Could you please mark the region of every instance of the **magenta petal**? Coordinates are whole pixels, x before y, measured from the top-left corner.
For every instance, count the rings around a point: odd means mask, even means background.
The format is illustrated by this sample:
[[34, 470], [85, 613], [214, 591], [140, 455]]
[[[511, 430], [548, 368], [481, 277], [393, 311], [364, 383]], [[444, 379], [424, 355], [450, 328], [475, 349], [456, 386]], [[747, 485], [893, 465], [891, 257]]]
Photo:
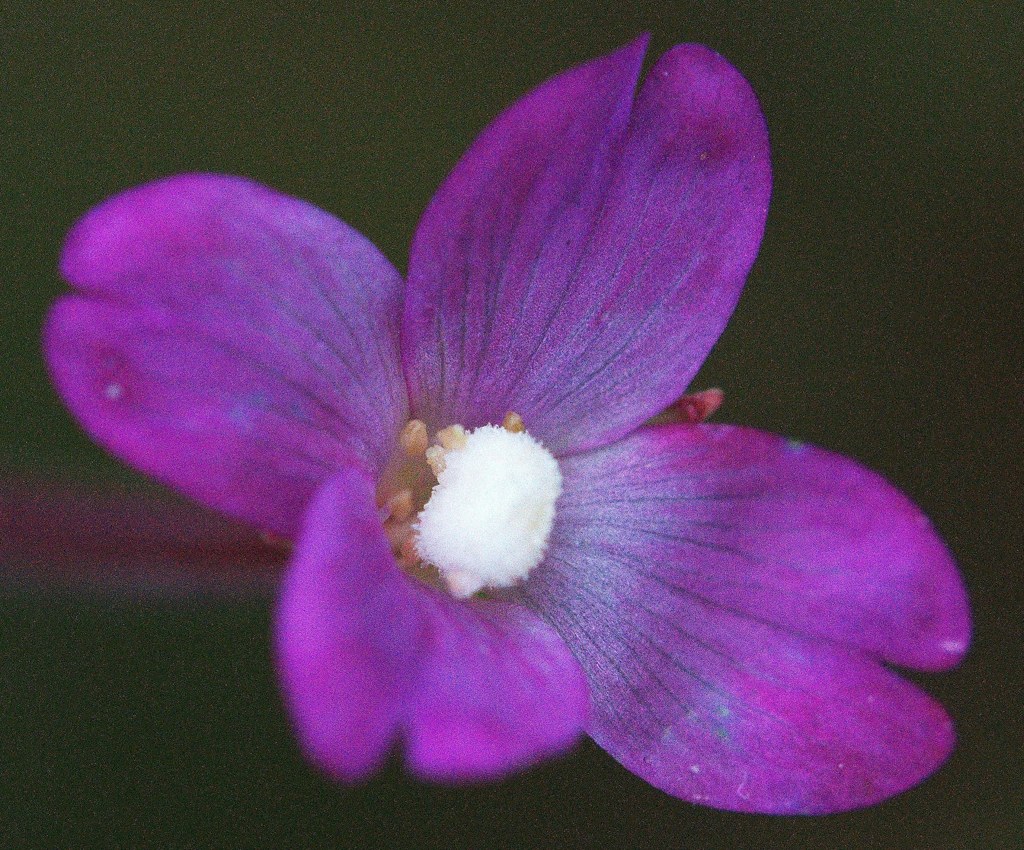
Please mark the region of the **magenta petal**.
[[623, 435], [680, 396], [726, 324], [756, 253], [765, 221], [770, 185], [767, 132], [757, 101], [745, 80], [720, 56], [696, 44], [676, 47], [659, 59], [634, 103], [633, 96], [646, 38], [551, 79], [504, 112], [480, 136], [436, 194], [421, 220], [412, 248], [403, 330], [403, 357], [414, 410], [433, 424], [498, 422], [509, 409], [521, 413], [530, 431], [559, 453], [596, 446]]
[[421, 644], [422, 666], [406, 728], [407, 756], [411, 769], [425, 778], [447, 781], [496, 778], [567, 750], [583, 732], [589, 713], [588, 680], [556, 631], [527, 608], [502, 602], [459, 602], [440, 592], [420, 590], [428, 616], [429, 634]]
[[767, 812], [828, 812], [868, 805], [910, 787], [940, 766], [953, 744], [952, 726], [939, 704], [886, 669], [879, 659], [926, 669], [945, 668], [961, 658], [970, 637], [965, 593], [950, 556], [919, 510], [881, 478], [844, 458], [752, 430], [725, 426], [687, 425], [644, 429], [627, 439], [598, 451], [563, 459], [565, 486], [548, 557], [524, 591], [569, 642], [590, 676], [596, 713], [589, 733], [625, 765], [669, 793], [723, 808]]
[[585, 676], [555, 631], [527, 609], [500, 602], [459, 602], [403, 574], [394, 563], [373, 499], [371, 478], [351, 468], [326, 483], [314, 500], [283, 588], [277, 618], [276, 640], [282, 686], [303, 746], [312, 759], [331, 774], [346, 781], [363, 777], [378, 765], [397, 736], [405, 738], [410, 769], [425, 777], [444, 781], [496, 777], [567, 749], [581, 733], [590, 706]]
[[566, 494], [559, 508], [562, 527], [579, 536], [585, 527], [604, 550], [635, 560], [650, 577], [659, 577], [718, 603], [804, 634], [822, 637], [868, 651], [898, 665], [925, 670], [944, 669], [959, 662], [970, 638], [969, 610], [962, 582], [950, 554], [921, 511], [880, 476], [839, 455], [756, 430], [722, 425], [649, 427], [610, 447], [563, 461]]
[[371, 479], [353, 469], [338, 474], [319, 490], [309, 510], [281, 591], [276, 618], [276, 650], [282, 687], [301, 743], [310, 758], [335, 777], [349, 781], [362, 778], [381, 764], [397, 732], [418, 671], [418, 645], [424, 628], [422, 612], [407, 582], [398, 573], [374, 503]]
[[61, 270], [82, 295], [68, 296], [53, 308], [45, 332], [46, 355], [57, 389], [88, 431], [117, 456], [202, 502], [283, 535], [294, 533], [306, 500], [344, 452], [354, 452], [377, 470], [385, 463], [407, 409], [398, 355], [398, 315], [402, 285], [397, 272], [365, 238], [317, 208], [240, 178], [186, 174], [123, 192], [87, 214], [68, 235]]

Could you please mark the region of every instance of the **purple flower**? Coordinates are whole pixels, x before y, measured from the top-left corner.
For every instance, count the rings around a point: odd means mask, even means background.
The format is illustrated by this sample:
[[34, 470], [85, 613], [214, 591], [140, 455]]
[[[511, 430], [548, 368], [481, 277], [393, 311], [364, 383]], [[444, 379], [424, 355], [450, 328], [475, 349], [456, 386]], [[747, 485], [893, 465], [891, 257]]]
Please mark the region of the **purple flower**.
[[45, 331], [45, 349], [56, 387], [91, 435], [116, 455], [203, 504], [294, 542], [276, 613], [276, 653], [284, 695], [304, 752], [330, 775], [349, 782], [369, 775], [399, 741], [415, 775], [447, 781], [496, 777], [567, 749], [584, 730], [628, 769], [670, 794], [712, 806], [745, 811], [823, 813], [872, 804], [910, 787], [939, 767], [954, 743], [951, 721], [938, 704], [886, 665], [938, 671], [959, 662], [971, 630], [965, 592], [949, 554], [923, 515], [883, 479], [843, 457], [751, 429], [700, 423], [717, 396], [688, 397], [683, 422], [644, 424], [682, 395], [731, 315], [763, 234], [770, 189], [768, 134], [755, 95], [735, 69], [707, 48], [683, 44], [660, 57], [635, 95], [647, 38], [558, 76], [514, 104], [483, 132], [438, 191], [415, 231], [407, 281], [367, 240], [323, 211], [240, 178], [182, 175], [128, 191], [95, 208], [71, 231], [61, 269], [77, 290], [54, 306]]

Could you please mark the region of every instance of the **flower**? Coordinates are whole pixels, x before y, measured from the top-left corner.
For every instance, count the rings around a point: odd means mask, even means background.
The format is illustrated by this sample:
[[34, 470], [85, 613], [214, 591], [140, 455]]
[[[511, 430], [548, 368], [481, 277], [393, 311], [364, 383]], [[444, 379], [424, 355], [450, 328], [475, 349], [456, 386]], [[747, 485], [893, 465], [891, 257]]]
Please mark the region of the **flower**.
[[735, 69], [704, 46], [680, 45], [659, 58], [635, 96], [646, 37], [558, 76], [517, 102], [485, 129], [432, 199], [415, 233], [406, 281], [365, 238], [318, 209], [243, 179], [203, 174], [174, 177], [122, 193], [86, 215], [68, 237], [61, 270], [77, 290], [54, 306], [45, 331], [45, 350], [56, 387], [88, 431], [118, 457], [205, 505], [295, 542], [276, 610], [275, 645], [283, 693], [303, 749], [328, 774], [349, 782], [371, 774], [399, 741], [415, 774], [446, 781], [495, 777], [564, 750], [584, 731], [629, 769], [673, 796], [743, 811], [824, 813], [868, 805], [910, 787], [939, 767], [953, 745], [952, 724], [940, 705], [885, 665], [935, 671], [957, 664], [970, 641], [967, 599], [951, 557], [920, 511], [879, 476], [826, 451], [749, 429], [698, 422], [721, 401], [715, 393], [684, 397], [682, 422], [644, 425], [683, 393], [730, 316], [761, 240], [771, 188], [767, 130], [755, 95]]

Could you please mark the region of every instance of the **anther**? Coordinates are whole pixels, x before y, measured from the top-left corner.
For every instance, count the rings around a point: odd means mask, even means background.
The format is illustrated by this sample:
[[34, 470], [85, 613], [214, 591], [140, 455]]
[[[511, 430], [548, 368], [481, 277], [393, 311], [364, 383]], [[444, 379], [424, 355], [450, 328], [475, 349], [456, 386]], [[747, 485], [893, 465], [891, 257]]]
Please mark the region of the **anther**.
[[526, 430], [524, 422], [521, 416], [517, 413], [509, 411], [505, 416], [503, 420], [502, 427], [507, 431], [514, 433], [520, 433]]
[[724, 400], [724, 392], [718, 388], [711, 388], [700, 392], [685, 395], [677, 401], [675, 406], [681, 417], [683, 422], [694, 423], [704, 422], [720, 408]]
[[427, 425], [421, 420], [413, 419], [406, 423], [399, 436], [399, 442], [408, 457], [421, 457], [425, 452], [429, 444]]
[[442, 447], [434, 445], [425, 450], [426, 461], [437, 478], [445, 470], [445, 451]]
[[468, 437], [467, 433], [462, 426], [456, 424], [443, 429], [437, 433], [436, 437], [437, 441], [442, 448], [448, 451], [459, 449], [465, 447]]
[[410, 523], [385, 523], [384, 530], [391, 548], [393, 552], [400, 553], [405, 545], [412, 539], [412, 528]]
[[712, 388], [700, 392], [684, 395], [664, 411], [648, 420], [646, 424], [651, 425], [674, 424], [692, 424], [704, 422], [721, 408], [724, 398], [723, 390], [716, 388]]
[[402, 489], [395, 493], [387, 499], [385, 506], [387, 510], [388, 519], [398, 522], [404, 522], [411, 518], [414, 512], [414, 505], [412, 493], [409, 489]]
[[398, 560], [404, 567], [409, 568], [416, 566], [420, 560], [416, 547], [414, 536], [410, 533], [399, 548]]

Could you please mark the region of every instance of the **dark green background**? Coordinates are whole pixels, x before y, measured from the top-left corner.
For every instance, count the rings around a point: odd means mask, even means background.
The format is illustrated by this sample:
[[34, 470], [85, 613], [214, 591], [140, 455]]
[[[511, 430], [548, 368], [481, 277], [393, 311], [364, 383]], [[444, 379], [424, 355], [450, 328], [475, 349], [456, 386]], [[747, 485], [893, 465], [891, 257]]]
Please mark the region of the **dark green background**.
[[46, 306], [62, 289], [54, 264], [64, 231], [86, 208], [119, 189], [185, 169], [244, 174], [328, 208], [370, 237], [402, 268], [419, 211], [477, 131], [508, 102], [552, 73], [616, 47], [645, 28], [654, 31], [653, 56], [678, 41], [704, 41], [734, 61], [760, 94], [773, 137], [775, 192], [764, 247], [733, 321], [697, 381], [728, 392], [721, 417], [824, 444], [882, 471], [926, 508], [959, 557], [976, 609], [976, 645], [962, 669], [925, 681], [957, 719], [962, 742], [946, 768], [923, 786], [872, 810], [821, 819], [769, 819], [709, 811], [671, 800], [630, 775], [588, 742], [561, 761], [492, 787], [453, 789], [416, 785], [395, 766], [361, 789], [345, 790], [323, 782], [300, 762], [279, 707], [267, 658], [268, 615], [265, 604], [149, 603], [7, 593], [0, 597], [0, 847], [658, 846], [663, 847], [1022, 847], [1021, 627], [1021, 485], [1022, 91], [1021, 10], [1016, 3], [654, 4], [521, 3], [502, 11], [435, 3], [335, 4], [318, 13], [298, 13], [282, 3], [157, 4], [111, 11], [18, 1], [0, 8], [0, 287], [0, 434], [6, 464], [113, 476], [116, 467], [82, 436], [51, 392], [39, 358], [38, 331]]

